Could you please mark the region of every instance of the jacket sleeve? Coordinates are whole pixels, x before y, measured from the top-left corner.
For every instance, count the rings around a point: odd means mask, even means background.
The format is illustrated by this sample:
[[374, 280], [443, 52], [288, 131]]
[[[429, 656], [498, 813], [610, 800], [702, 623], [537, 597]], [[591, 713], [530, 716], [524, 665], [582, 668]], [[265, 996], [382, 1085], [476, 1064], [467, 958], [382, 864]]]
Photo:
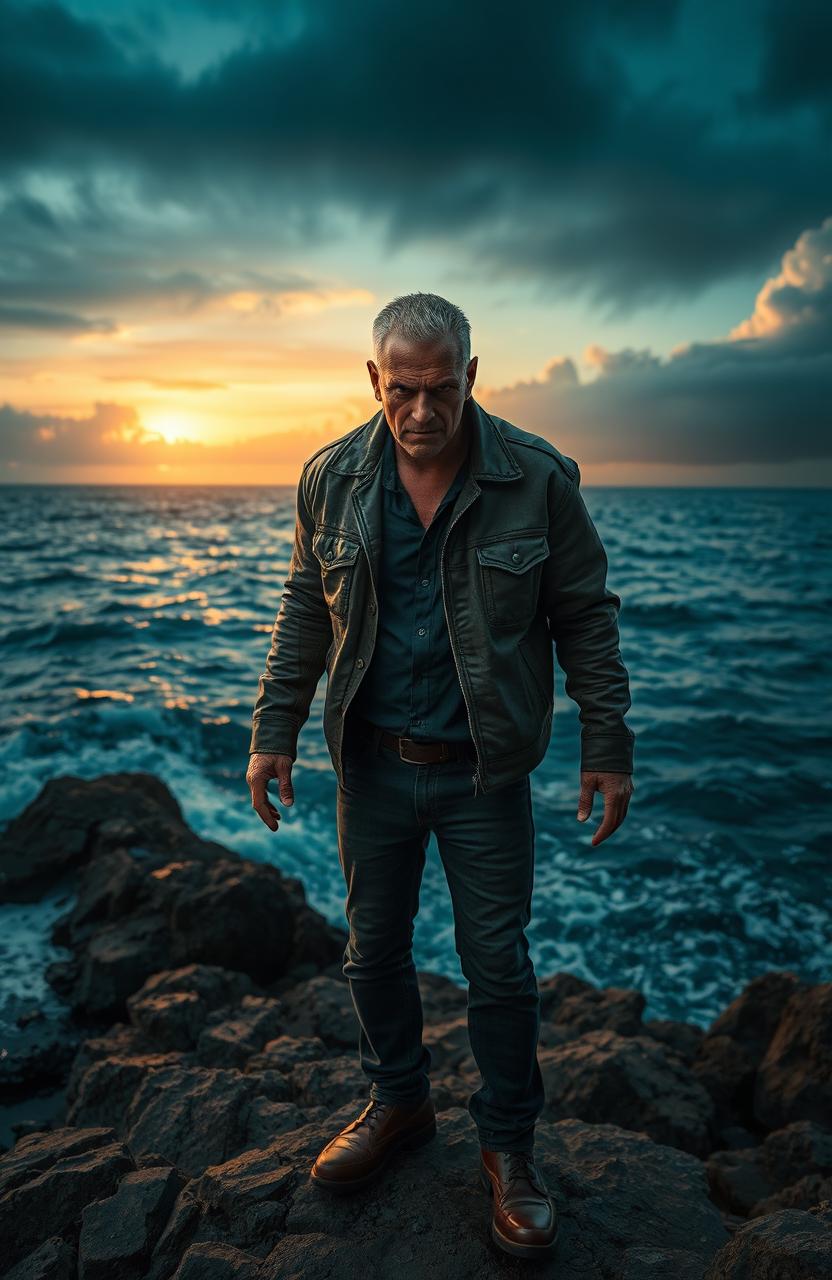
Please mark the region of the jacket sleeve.
[[580, 469], [570, 458], [575, 474], [564, 495], [562, 488], [550, 517], [549, 539], [550, 555], [545, 565], [542, 588], [558, 664], [565, 673], [565, 691], [578, 705], [581, 724], [581, 770], [633, 772], [634, 734], [623, 719], [631, 704], [628, 673], [620, 654], [618, 620], [621, 598], [606, 587], [607, 561], [605, 550], [580, 492]]
[[333, 637], [330, 613], [323, 594], [319, 563], [312, 549], [314, 522], [309, 509], [306, 491], [307, 468], [304, 464], [297, 491], [294, 539], [289, 569], [272, 633], [271, 644], [252, 713], [252, 731], [249, 752], [286, 753], [296, 760], [298, 733], [307, 719], [318, 682], [325, 668], [328, 651]]

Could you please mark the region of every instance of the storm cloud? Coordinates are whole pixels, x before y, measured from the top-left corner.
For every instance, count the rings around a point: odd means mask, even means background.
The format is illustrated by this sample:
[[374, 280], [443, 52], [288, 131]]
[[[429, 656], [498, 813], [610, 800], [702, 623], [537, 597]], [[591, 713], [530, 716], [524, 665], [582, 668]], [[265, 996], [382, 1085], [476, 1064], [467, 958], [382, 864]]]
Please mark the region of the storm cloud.
[[[173, 201], [210, 214], [211, 233], [219, 236], [231, 217], [250, 218], [277, 244], [320, 243], [338, 235], [343, 216], [375, 220], [383, 245], [423, 244], [457, 235], [462, 256], [495, 279], [527, 277], [541, 289], [578, 290], [614, 310], [697, 293], [732, 274], [765, 269], [797, 235], [829, 214], [832, 171], [818, 160], [818, 145], [828, 142], [828, 59], [813, 53], [811, 86], [801, 90], [794, 68], [828, 20], [810, 0], [789, 10], [790, 41], [781, 40], [783, 20], [751, 6], [721, 6], [715, 35], [736, 33], [744, 42], [736, 60], [754, 71], [749, 84], [723, 83], [692, 45], [683, 19], [706, 25], [702, 10], [677, 4], [586, 0], [579, 6], [531, 5], [513, 16], [502, 5], [421, 3], [417, 13], [368, 0], [351, 5], [321, 0], [269, 12], [267, 6], [241, 6], [241, 40], [191, 78], [153, 49], [152, 25], [114, 6], [108, 19], [81, 16], [58, 4], [4, 3], [0, 7], [0, 77], [5, 98], [0, 127], [0, 175], [8, 198], [26, 198], [25, 179], [35, 169], [64, 175], [82, 210], [79, 221], [107, 237], [118, 217], [119, 200], [109, 204], [102, 174], [125, 174], [145, 208]], [[66, 219], [44, 199], [28, 206], [34, 232], [59, 235]], [[794, 128], [790, 113], [797, 96], [809, 111]]]
[[832, 216], [819, 229], [805, 233], [783, 260], [781, 271], [760, 290], [753, 314], [723, 339], [688, 344], [664, 361], [648, 350], [608, 351], [592, 345], [585, 355], [599, 373], [593, 381], [582, 384], [571, 359], [555, 358], [540, 378], [490, 390], [487, 403], [495, 412], [549, 438], [568, 452], [574, 450], [586, 462], [660, 462], [685, 465], [789, 462], [832, 458]]
[[[362, 420], [358, 383], [363, 356], [351, 321], [293, 333], [293, 317], [379, 302], [366, 276], [393, 278], [397, 264], [458, 291], [519, 300], [511, 359], [491, 386], [483, 363], [478, 387], [483, 404], [590, 461], [722, 466], [829, 458], [832, 85], [829, 6], [727, 0], [717, 8], [685, 0], [585, 0], [579, 5], [422, 2], [417, 8], [332, 0], [185, 0], [177, 7], [126, 0], [0, 0], [0, 352], [2, 458], [7, 468], [84, 464], [194, 465], [274, 452], [298, 465], [316, 444]], [[569, 307], [619, 333], [643, 315], [657, 333], [662, 312], [731, 291], [746, 318], [688, 336], [660, 354], [648, 342], [583, 341], [583, 365], [564, 338]], [[236, 444], [168, 440], [147, 429], [133, 400], [164, 416], [166, 391], [175, 414], [190, 414]], [[556, 314], [558, 329], [543, 360], [518, 368], [523, 333], [539, 334]], [[124, 402], [108, 400], [112, 383], [124, 385]], [[271, 431], [271, 404], [286, 430]]]

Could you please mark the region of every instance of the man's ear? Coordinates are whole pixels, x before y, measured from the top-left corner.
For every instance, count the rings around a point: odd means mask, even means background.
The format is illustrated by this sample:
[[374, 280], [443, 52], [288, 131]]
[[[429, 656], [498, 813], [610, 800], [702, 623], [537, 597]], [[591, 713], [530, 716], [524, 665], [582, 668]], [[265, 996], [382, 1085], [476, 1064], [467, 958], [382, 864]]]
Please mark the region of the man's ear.
[[367, 359], [367, 366], [371, 381], [374, 390], [375, 398], [380, 399], [379, 383], [380, 375], [378, 369], [373, 360]]
[[474, 356], [469, 363], [466, 372], [466, 398], [470, 397], [472, 393], [477, 371], [478, 363], [478, 356]]

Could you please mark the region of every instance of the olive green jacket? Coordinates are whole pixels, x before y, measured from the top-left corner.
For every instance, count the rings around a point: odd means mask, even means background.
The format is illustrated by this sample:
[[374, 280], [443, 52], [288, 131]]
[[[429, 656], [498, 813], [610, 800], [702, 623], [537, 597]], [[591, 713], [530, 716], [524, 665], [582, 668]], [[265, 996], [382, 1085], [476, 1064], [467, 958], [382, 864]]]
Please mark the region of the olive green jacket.
[[[477, 755], [474, 788], [485, 792], [529, 773], [543, 758], [551, 735], [554, 687], [553, 647], [565, 676], [565, 692], [580, 705], [582, 769], [632, 772], [634, 735], [623, 719], [631, 704], [628, 675], [619, 651], [618, 613], [621, 599], [606, 587], [607, 556], [581, 495], [579, 465], [546, 440], [489, 413], [470, 396], [464, 410], [472, 431], [468, 476], [451, 509], [440, 561], [445, 616]], [[344, 715], [373, 656], [378, 619], [378, 582], [382, 503], [380, 456], [389, 426], [382, 409], [372, 419], [321, 448], [305, 461], [297, 491], [296, 520], [292, 555], [253, 712], [250, 752], [284, 753], [296, 760], [298, 737], [324, 669], [329, 673], [322, 725], [337, 779], [343, 786], [342, 749]]]

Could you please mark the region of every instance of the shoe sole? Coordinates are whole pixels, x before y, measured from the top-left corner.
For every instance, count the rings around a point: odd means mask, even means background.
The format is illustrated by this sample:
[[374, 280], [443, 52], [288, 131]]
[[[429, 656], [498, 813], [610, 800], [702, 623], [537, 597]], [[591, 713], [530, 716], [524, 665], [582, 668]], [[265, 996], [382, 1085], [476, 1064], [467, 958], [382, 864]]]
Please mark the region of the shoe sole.
[[[511, 1240], [503, 1235], [498, 1229], [492, 1216], [491, 1227], [491, 1233], [494, 1243], [504, 1252], [512, 1256], [528, 1258], [544, 1258], [553, 1255], [556, 1250], [557, 1241], [559, 1230], [559, 1224], [556, 1220], [555, 1233], [551, 1241], [543, 1245], [525, 1244]], [[485, 1170], [480, 1166], [480, 1179], [493, 1203], [493, 1184]]]
[[345, 1179], [328, 1179], [310, 1171], [310, 1179], [318, 1186], [339, 1194], [347, 1194], [361, 1189], [373, 1183], [381, 1174], [394, 1155], [402, 1151], [415, 1150], [429, 1142], [435, 1137], [437, 1130], [435, 1115], [428, 1124], [420, 1129], [402, 1136], [399, 1140], [390, 1143], [385, 1154], [379, 1163], [368, 1173], [359, 1178]]

